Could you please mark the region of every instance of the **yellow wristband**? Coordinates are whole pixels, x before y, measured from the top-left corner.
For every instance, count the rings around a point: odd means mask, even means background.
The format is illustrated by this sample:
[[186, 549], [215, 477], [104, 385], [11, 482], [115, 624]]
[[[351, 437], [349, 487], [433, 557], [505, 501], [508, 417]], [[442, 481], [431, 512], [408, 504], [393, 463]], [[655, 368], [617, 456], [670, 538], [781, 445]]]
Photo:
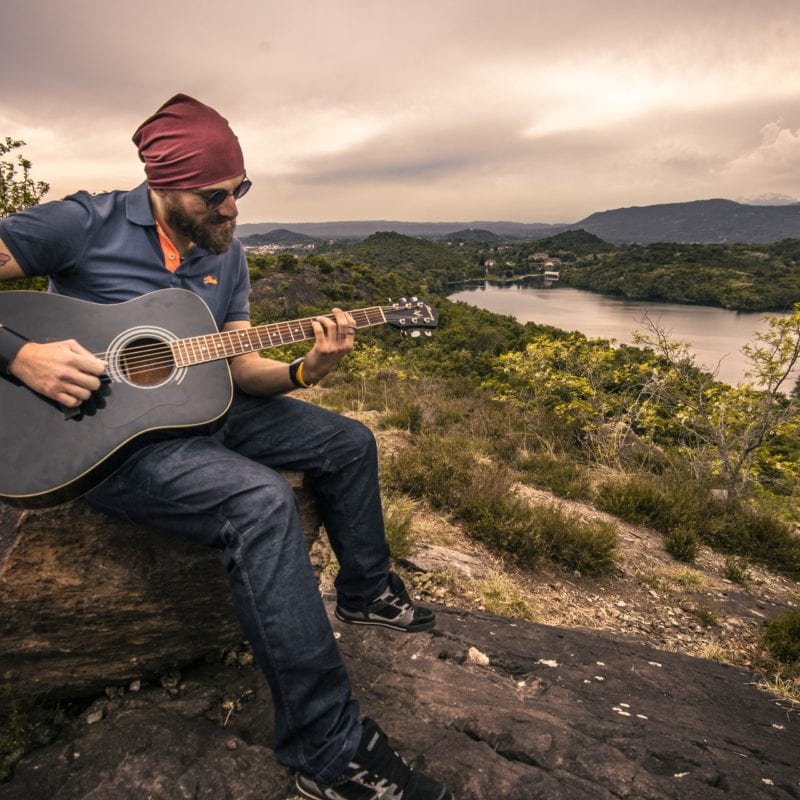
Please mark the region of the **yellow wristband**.
[[296, 378], [299, 385], [303, 388], [310, 388], [311, 384], [306, 383], [303, 377], [304, 360], [298, 366], [296, 374]]
[[290, 379], [295, 386], [299, 388], [310, 388], [314, 386], [314, 383], [307, 383], [303, 378], [303, 374], [304, 358], [299, 358], [289, 364], [289, 375]]

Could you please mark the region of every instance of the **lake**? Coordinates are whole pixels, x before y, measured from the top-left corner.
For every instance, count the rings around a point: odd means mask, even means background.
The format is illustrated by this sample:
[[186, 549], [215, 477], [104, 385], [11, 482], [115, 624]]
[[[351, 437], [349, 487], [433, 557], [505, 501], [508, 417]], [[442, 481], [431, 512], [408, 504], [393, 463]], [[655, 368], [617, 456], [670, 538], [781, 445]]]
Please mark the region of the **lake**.
[[767, 330], [765, 316], [785, 316], [777, 312], [771, 314], [738, 312], [712, 307], [626, 300], [611, 296], [552, 284], [546, 287], [540, 282], [523, 282], [504, 285], [482, 285], [466, 287], [448, 295], [451, 300], [464, 302], [495, 313], [512, 316], [519, 321], [550, 325], [566, 331], [577, 330], [591, 338], [613, 339], [621, 343], [633, 344], [633, 331], [645, 329], [641, 319], [646, 314], [666, 332], [670, 339], [685, 342], [696, 356], [698, 365], [713, 370], [719, 363], [718, 378], [732, 385], [744, 379], [748, 364], [740, 348], [752, 339], [754, 332]]

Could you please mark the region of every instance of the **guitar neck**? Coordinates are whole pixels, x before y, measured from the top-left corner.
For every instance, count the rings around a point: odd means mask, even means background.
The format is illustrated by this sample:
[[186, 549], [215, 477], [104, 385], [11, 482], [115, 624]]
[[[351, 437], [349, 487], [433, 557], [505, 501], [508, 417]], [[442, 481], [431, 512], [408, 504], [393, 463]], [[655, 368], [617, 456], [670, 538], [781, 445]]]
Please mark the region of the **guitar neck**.
[[[311, 339], [315, 337], [312, 321], [322, 316], [334, 319], [333, 315], [317, 315], [318, 316], [283, 322], [265, 324], [248, 328], [220, 332], [173, 341], [170, 345], [177, 366], [184, 367], [233, 357], [247, 353], [286, 345]], [[355, 321], [355, 328], [360, 329], [385, 324], [387, 320], [383, 307], [376, 306], [349, 312]]]

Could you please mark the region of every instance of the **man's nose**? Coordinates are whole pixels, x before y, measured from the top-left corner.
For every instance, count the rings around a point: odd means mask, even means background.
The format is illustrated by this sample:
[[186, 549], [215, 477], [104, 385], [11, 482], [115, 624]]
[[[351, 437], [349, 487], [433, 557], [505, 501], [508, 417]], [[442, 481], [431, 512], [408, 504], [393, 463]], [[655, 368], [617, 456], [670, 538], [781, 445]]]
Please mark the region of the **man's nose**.
[[227, 217], [234, 218], [238, 215], [238, 206], [237, 208], [236, 200], [232, 194], [228, 194], [222, 204], [217, 209], [217, 213]]

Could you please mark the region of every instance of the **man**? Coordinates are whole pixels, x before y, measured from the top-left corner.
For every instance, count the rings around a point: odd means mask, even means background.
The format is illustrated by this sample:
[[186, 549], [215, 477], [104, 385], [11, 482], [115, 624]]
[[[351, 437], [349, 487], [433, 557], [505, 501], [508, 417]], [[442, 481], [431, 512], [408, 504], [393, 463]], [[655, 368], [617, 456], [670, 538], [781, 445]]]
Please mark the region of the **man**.
[[[389, 572], [389, 553], [383, 528], [374, 437], [361, 424], [287, 396], [290, 391], [311, 386], [333, 370], [353, 345], [353, 318], [336, 308], [331, 315], [313, 321], [314, 343], [306, 356], [290, 365], [249, 353], [230, 360], [236, 398], [222, 426], [213, 434], [169, 437], [140, 446], [115, 473], [86, 496], [92, 506], [220, 549], [229, 575], [235, 610], [273, 693], [276, 718], [275, 751], [280, 762], [297, 771], [297, 788], [305, 797], [347, 800], [447, 800], [452, 794], [435, 780], [407, 768], [373, 720], [359, 721], [359, 712], [311, 569], [292, 491], [274, 470], [284, 468], [306, 472], [321, 499], [326, 530], [341, 567], [336, 582], [338, 619], [355, 624], [378, 624], [407, 633], [433, 627], [433, 612], [413, 605], [399, 577]], [[220, 329], [228, 331], [249, 327], [247, 265], [240, 243], [233, 237], [238, 201], [250, 188], [238, 139], [218, 112], [181, 93], [170, 99], [139, 127], [133, 137], [148, 180], [133, 191], [91, 195], [84, 192], [16, 214], [0, 222], [0, 280], [48, 275], [50, 290], [99, 303], [121, 302], [160, 288], [183, 287], [205, 299]], [[77, 407], [99, 389], [106, 364], [75, 341], [36, 343], [0, 327], [0, 368], [36, 391], [67, 407]]]

